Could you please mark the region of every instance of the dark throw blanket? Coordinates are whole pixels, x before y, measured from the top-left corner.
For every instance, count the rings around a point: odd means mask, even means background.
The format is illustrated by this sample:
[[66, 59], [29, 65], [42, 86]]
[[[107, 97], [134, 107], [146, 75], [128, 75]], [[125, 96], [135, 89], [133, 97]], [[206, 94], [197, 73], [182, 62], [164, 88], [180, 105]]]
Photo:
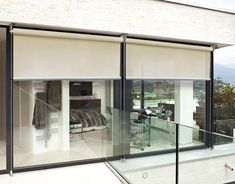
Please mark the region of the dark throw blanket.
[[107, 121], [105, 117], [100, 113], [95, 111], [84, 109], [70, 109], [70, 123], [73, 124], [82, 124], [83, 128], [83, 131], [97, 130], [100, 129], [105, 128]]

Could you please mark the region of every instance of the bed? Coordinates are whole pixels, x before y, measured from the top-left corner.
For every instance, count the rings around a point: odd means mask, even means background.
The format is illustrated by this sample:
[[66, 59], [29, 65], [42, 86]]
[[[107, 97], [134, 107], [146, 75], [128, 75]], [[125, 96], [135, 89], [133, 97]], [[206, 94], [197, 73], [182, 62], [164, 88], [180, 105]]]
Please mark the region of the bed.
[[82, 132], [87, 131], [97, 130], [104, 129], [106, 126], [108, 122], [106, 118], [100, 113], [96, 111], [92, 110], [84, 109], [70, 109], [70, 127], [76, 125], [80, 125], [82, 130]]

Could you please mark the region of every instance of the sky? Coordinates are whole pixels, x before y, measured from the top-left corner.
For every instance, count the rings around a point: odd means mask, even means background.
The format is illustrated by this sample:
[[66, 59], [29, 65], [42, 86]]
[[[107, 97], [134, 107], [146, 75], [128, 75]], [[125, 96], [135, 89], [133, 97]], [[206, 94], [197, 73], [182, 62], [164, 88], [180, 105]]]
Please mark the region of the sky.
[[186, 3], [191, 3], [203, 6], [208, 6], [217, 8], [221, 9], [225, 9], [235, 11], [235, 0], [173, 0], [171, 1]]
[[[203, 6], [207, 6], [226, 10], [230, 10], [235, 12], [235, 0], [175, 0], [173, 1], [187, 3], [191, 3]], [[214, 59], [215, 63], [216, 63], [234, 68], [235, 68], [235, 46], [231, 46], [229, 47], [218, 49], [216, 49]]]
[[218, 49], [215, 50], [215, 54], [214, 59], [215, 63], [216, 63], [227, 66], [234, 68], [235, 68], [235, 46], [231, 46], [229, 47]]

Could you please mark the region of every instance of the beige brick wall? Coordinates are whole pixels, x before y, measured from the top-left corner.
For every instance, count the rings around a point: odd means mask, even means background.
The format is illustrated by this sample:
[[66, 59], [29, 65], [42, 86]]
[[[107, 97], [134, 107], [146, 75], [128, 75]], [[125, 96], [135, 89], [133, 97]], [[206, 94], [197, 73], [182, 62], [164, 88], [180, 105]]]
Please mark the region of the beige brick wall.
[[18, 22], [50, 25], [70, 27], [94, 30], [112, 31], [124, 33], [130, 33], [148, 35], [159, 37], [201, 41], [210, 42], [231, 44], [235, 43], [235, 15], [213, 11], [190, 7], [154, 0], [0, 0], [0, 21], [11, 22]]

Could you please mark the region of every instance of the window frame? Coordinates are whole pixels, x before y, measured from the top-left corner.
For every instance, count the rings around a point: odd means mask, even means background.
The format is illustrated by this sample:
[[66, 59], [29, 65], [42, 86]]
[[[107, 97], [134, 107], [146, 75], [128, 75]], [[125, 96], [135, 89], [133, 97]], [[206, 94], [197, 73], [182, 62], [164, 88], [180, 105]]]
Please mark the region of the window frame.
[[[86, 34], [90, 34], [108, 36], [115, 36], [117, 37], [125, 35], [125, 34], [105, 32], [86, 31], [77, 31], [65, 29], [60, 29], [49, 27], [38, 26], [19, 24], [15, 25], [11, 24], [3, 26], [7, 29], [7, 66], [6, 70], [7, 74], [7, 132], [7, 168], [4, 172], [12, 174], [14, 172], [19, 172], [39, 170], [43, 169], [54, 168], [84, 164], [103, 162], [110, 160], [116, 160], [124, 157], [129, 158], [139, 157], [146, 156], [151, 156], [175, 152], [175, 149], [171, 150], [168, 150], [152, 152], [134, 154], [130, 154], [123, 152], [124, 154], [120, 155], [102, 158], [63, 162], [53, 163], [19, 168], [15, 168], [13, 162], [13, 110], [13, 79], [13, 37], [11, 32], [14, 26], [16, 28], [31, 29], [53, 31]], [[131, 84], [126, 78], [125, 68], [126, 60], [126, 49], [125, 36], [123, 38], [123, 42], [120, 43], [121, 51], [120, 56], [121, 76], [121, 80], [117, 82], [121, 89], [115, 89], [117, 95], [115, 95], [114, 102], [116, 102], [115, 106], [123, 110], [131, 110], [129, 103], [131, 99]], [[211, 67], [210, 72], [211, 74], [210, 79], [207, 83], [206, 94], [208, 95], [206, 105], [207, 112], [206, 113], [207, 121], [206, 131], [212, 131], [213, 98], [213, 51], [211, 51]], [[213, 142], [212, 138], [209, 138], [205, 146], [198, 146], [187, 148], [179, 149], [183, 151], [198, 149], [202, 149], [213, 146], [212, 143]], [[144, 38], [136, 38], [146, 40], [159, 41], [159, 40], [155, 38], [143, 37]], [[188, 43], [183, 44], [206, 46], [202, 44]], [[181, 42], [161, 40], [162, 41], [173, 43], [183, 43]], [[131, 38], [135, 38], [137, 37], [132, 36], [128, 36]], [[212, 46], [210, 45], [206, 45], [207, 47]], [[123, 125], [127, 126], [128, 129], [128, 125]]]

